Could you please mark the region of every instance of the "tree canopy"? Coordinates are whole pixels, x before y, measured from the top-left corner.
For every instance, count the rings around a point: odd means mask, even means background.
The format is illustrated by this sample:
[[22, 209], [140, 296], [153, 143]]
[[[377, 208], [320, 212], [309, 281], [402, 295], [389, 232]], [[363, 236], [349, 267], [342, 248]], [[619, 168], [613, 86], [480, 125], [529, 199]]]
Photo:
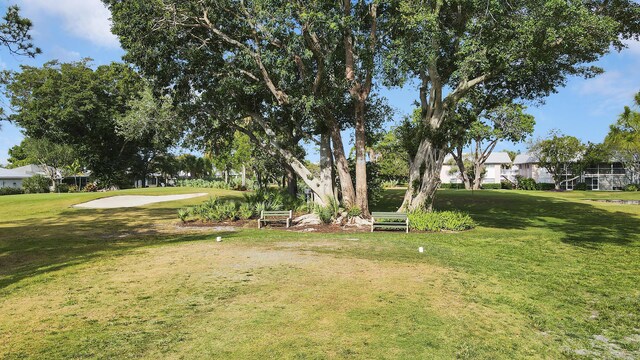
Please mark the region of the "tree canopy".
[[547, 138], [538, 140], [533, 142], [529, 150], [537, 158], [539, 166], [547, 170], [554, 180], [556, 190], [559, 190], [563, 181], [572, 179], [567, 176], [576, 176], [580, 168], [580, 162], [585, 150], [585, 146], [580, 140], [575, 137], [561, 134], [557, 131], [552, 131]]
[[472, 90], [502, 99], [540, 100], [565, 84], [568, 77], [576, 75], [589, 77], [599, 74], [602, 70], [589, 64], [608, 52], [612, 47], [621, 48], [625, 39], [638, 37], [640, 25], [640, 4], [633, 1], [524, 1], [512, 2], [460, 1], [407, 1], [398, 1], [387, 59], [386, 78], [397, 85], [408, 79], [418, 83], [421, 117], [418, 127], [413, 133], [415, 146], [410, 167], [410, 187], [406, 193], [403, 208], [430, 208], [439, 182], [439, 173], [447, 151], [447, 145], [455, 120], [453, 114], [458, 103]]
[[[458, 122], [466, 125], [459, 129], [460, 134], [452, 139], [450, 151], [455, 161], [466, 189], [480, 189], [484, 165], [487, 160], [499, 142], [503, 141], [515, 143], [523, 141], [534, 132], [535, 121], [533, 116], [525, 113], [525, 108], [522, 104], [510, 103], [501, 104], [489, 109], [485, 109], [476, 103], [469, 101], [463, 101], [458, 106], [455, 116], [459, 117]], [[464, 154], [468, 148], [471, 153]]]
[[636, 109], [640, 108], [640, 91], [634, 97], [635, 109], [628, 106], [625, 107], [623, 112], [619, 117], [616, 123], [611, 125], [609, 132], [605, 140], [605, 144], [611, 149], [617, 159], [625, 164], [627, 168], [632, 170], [638, 176], [640, 176], [640, 112]]
[[68, 63], [49, 62], [41, 67], [22, 66], [22, 71], [13, 74], [10, 83], [7, 87], [9, 100], [16, 111], [8, 119], [23, 128], [26, 136], [38, 139], [42, 138], [58, 144], [66, 144], [73, 147], [82, 161], [104, 185], [120, 184], [126, 181], [126, 173], [136, 156], [139, 149], [139, 144], [126, 138], [118, 133], [116, 120], [130, 110], [130, 101], [138, 96], [144, 85], [139, 76], [127, 65], [115, 63], [91, 68], [88, 59], [80, 62]]
[[14, 5], [15, 6], [9, 6], [0, 23], [0, 44], [12, 54], [31, 57], [35, 57], [36, 55], [41, 53], [41, 49], [34, 45], [32, 36], [30, 32], [33, 26], [32, 21], [21, 16], [19, 7]]

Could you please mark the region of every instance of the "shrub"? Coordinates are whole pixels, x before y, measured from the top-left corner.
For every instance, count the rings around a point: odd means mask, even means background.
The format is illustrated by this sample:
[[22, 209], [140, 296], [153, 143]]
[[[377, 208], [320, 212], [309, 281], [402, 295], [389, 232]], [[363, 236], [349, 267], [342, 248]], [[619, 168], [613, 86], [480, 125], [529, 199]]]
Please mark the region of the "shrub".
[[182, 208], [178, 210], [178, 216], [180, 220], [184, 223], [185, 223], [190, 214], [190, 212], [189, 208]]
[[464, 184], [460, 183], [441, 183], [440, 186], [440, 188], [445, 189], [464, 189]]
[[521, 176], [516, 176], [517, 182], [517, 189], [522, 190], [536, 190], [538, 189], [537, 184], [535, 180], [531, 178], [525, 178]]
[[416, 211], [409, 214], [410, 225], [411, 229], [422, 231], [433, 231], [435, 232], [444, 230], [457, 231], [461, 231], [474, 228], [476, 225], [472, 218], [466, 213], [452, 211], [432, 212]]
[[233, 188], [234, 185], [226, 183], [220, 180], [195, 179], [185, 179], [176, 181], [176, 186], [181, 187], [188, 187], [205, 188], [224, 189], [228, 190]]
[[623, 189], [623, 191], [640, 191], [640, 184], [627, 184]]
[[0, 196], [7, 195], [12, 195], [23, 194], [24, 192], [24, 190], [20, 188], [2, 187], [4, 188], [0, 188]]
[[265, 205], [264, 203], [257, 203], [254, 205], [256, 216], [261, 216], [262, 212], [266, 210]]
[[502, 187], [502, 185], [497, 183], [489, 183], [487, 184], [482, 184], [482, 189], [501, 189]]
[[[298, 197], [292, 196], [285, 191], [277, 189], [260, 189], [252, 194], [244, 194], [245, 201], [256, 208], [257, 215], [262, 210], [270, 211], [279, 210], [297, 210], [303, 207], [306, 203], [304, 196]], [[257, 208], [257, 204], [261, 204], [259, 209]]]
[[356, 217], [362, 215], [362, 211], [359, 207], [355, 206], [353, 206], [347, 210], [347, 214], [348, 218], [351, 218]]
[[238, 215], [239, 219], [244, 220], [250, 219], [253, 215], [254, 211], [251, 205], [247, 203], [242, 203], [239, 208], [238, 211]]
[[231, 200], [223, 201], [215, 197], [211, 197], [201, 204], [191, 208], [186, 208], [187, 214], [183, 211], [178, 211], [178, 217], [183, 221], [189, 216], [191, 216], [198, 220], [205, 222], [243, 219], [244, 220], [251, 218], [254, 214], [255, 207], [248, 203], [239, 204], [236, 202]]
[[393, 188], [398, 186], [399, 184], [398, 180], [386, 180], [388, 181], [383, 181], [382, 185], [384, 189], [385, 188]]
[[500, 185], [501, 185], [501, 189], [512, 190], [514, 186], [514, 184], [513, 183], [509, 181], [503, 180]]
[[333, 216], [333, 209], [329, 206], [322, 206], [318, 205], [317, 207], [316, 205], [315, 211], [318, 215], [321, 221], [325, 224], [330, 224], [332, 220]]
[[76, 193], [80, 190], [79, 189], [77, 185], [69, 185], [68, 188], [68, 192], [71, 193]]
[[98, 191], [98, 188], [96, 184], [94, 183], [87, 183], [85, 187], [83, 188], [83, 192], [94, 192]]
[[582, 191], [586, 191], [587, 189], [587, 184], [583, 182], [579, 183], [578, 183], [574, 186], [574, 190]]
[[228, 201], [218, 205], [216, 209], [219, 213], [219, 217], [223, 220], [236, 220], [238, 214], [237, 209], [237, 204], [233, 201]]
[[551, 183], [538, 183], [537, 186], [537, 190], [547, 191], [556, 189], [555, 188], [555, 184]]
[[51, 181], [48, 178], [41, 175], [35, 175], [31, 177], [24, 179], [22, 185], [25, 193], [48, 193], [50, 190]]
[[68, 193], [69, 191], [69, 185], [64, 183], [63, 183], [56, 185], [56, 192], [61, 193]]
[[340, 212], [340, 203], [333, 197], [327, 197], [327, 206], [330, 210], [333, 217], [336, 218], [339, 216]]

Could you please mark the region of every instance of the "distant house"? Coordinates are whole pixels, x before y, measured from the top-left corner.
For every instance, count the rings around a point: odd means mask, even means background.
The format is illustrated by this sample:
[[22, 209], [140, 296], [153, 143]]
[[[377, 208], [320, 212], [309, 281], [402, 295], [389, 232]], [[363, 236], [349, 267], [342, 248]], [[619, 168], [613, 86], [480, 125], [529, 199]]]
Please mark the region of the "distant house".
[[554, 183], [552, 176], [543, 168], [539, 167], [537, 158], [533, 155], [528, 153], [518, 154], [515, 158], [513, 163], [514, 167], [513, 168], [517, 175], [519, 175], [525, 178], [530, 178], [534, 179], [538, 183]]
[[[640, 174], [634, 174], [629, 170], [625, 169], [624, 165], [620, 162], [613, 160], [612, 161], [598, 164], [593, 167], [585, 169], [581, 174], [566, 173], [562, 175], [563, 180], [561, 184], [561, 189], [568, 190], [573, 190], [577, 183], [585, 183], [588, 190], [622, 190], [626, 185], [637, 182]], [[554, 183], [553, 177], [543, 168], [538, 165], [538, 160], [531, 154], [519, 154], [514, 161], [514, 168], [520, 176], [533, 179], [538, 183]]]
[[22, 181], [26, 178], [31, 177], [33, 175], [28, 175], [23, 172], [12, 169], [8, 169], [0, 168], [0, 188], [6, 188], [4, 187], [15, 188], [22, 188]]
[[[44, 167], [40, 165], [31, 164], [11, 169], [4, 169], [0, 168], [0, 187], [10, 187], [21, 188], [23, 179], [39, 175], [47, 177], [49, 176], [45, 171]], [[81, 188], [86, 185], [88, 181], [89, 173], [79, 174], [75, 176], [64, 177], [63, 174], [58, 171], [56, 175], [56, 180], [59, 184], [63, 182], [72, 185], [77, 185]]]
[[[489, 156], [484, 165], [486, 172], [482, 180], [482, 184], [499, 184], [503, 178], [513, 176], [511, 169], [511, 160], [507, 152], [492, 152]], [[459, 172], [452, 172], [452, 169], [457, 167], [454, 162], [453, 156], [449, 154], [445, 158], [444, 164], [441, 170], [440, 177], [442, 183], [457, 184], [462, 182]], [[468, 157], [471, 155], [469, 154], [463, 154], [463, 156]]]

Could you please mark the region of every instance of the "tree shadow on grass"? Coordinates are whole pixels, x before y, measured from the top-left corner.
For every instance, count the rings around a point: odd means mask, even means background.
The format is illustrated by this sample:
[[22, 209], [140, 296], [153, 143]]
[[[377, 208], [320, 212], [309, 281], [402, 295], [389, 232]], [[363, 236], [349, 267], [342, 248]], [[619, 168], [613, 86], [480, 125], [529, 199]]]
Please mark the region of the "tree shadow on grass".
[[472, 216], [481, 226], [502, 229], [517, 229], [524, 230], [532, 228], [543, 228], [552, 230], [560, 234], [563, 242], [577, 246], [590, 247], [597, 247], [602, 244], [630, 245], [640, 239], [640, 218], [632, 212], [625, 212], [629, 207], [621, 207], [609, 210], [581, 202], [546, 196], [518, 193], [482, 191], [473, 193], [467, 192], [449, 192], [439, 197], [436, 203], [436, 208], [446, 210], [456, 209], [469, 212]]
[[53, 217], [0, 222], [0, 290], [23, 279], [63, 269], [67, 267], [84, 263], [100, 257], [123, 254], [135, 249], [162, 244], [207, 240], [217, 236], [231, 237], [238, 236], [232, 231], [216, 231], [181, 234], [177, 232], [161, 231], [157, 224], [168, 219], [177, 219], [175, 208], [149, 208], [105, 209], [101, 210], [83, 209], [68, 209]]
[[[608, 205], [610, 210], [582, 202], [542, 195], [485, 190], [472, 192], [464, 190], [458, 191], [438, 191], [435, 206], [436, 210], [459, 210], [468, 212], [477, 223], [483, 227], [510, 230], [511, 229], [524, 230], [534, 228], [546, 228], [559, 233], [563, 242], [577, 246], [594, 247], [607, 243], [621, 245], [629, 245], [640, 240], [640, 217], [634, 214], [633, 206], [637, 206], [640, 214], [640, 205]], [[384, 205], [374, 210], [378, 211], [396, 211], [402, 202], [403, 190], [387, 190], [385, 194]], [[632, 212], [626, 212], [630, 208]]]

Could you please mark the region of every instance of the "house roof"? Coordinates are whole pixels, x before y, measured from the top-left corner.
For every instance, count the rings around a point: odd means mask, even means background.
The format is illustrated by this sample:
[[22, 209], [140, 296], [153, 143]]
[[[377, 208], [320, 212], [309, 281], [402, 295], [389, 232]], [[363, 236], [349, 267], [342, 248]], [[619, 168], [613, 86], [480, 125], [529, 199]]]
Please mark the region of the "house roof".
[[16, 171], [15, 169], [8, 169], [0, 168], [0, 179], [22, 179], [31, 177], [32, 176], [25, 173], [20, 171]]
[[510, 164], [511, 160], [507, 152], [492, 152], [485, 163], [490, 164]]
[[[487, 159], [488, 160], [484, 163], [487, 164], [510, 164], [511, 160], [507, 152], [492, 152]], [[452, 160], [453, 156], [449, 153], [445, 158], [445, 163], [446, 163]], [[466, 158], [471, 156], [471, 154], [469, 153], [465, 153], [462, 155]]]
[[524, 164], [533, 164], [538, 163], [538, 159], [532, 154], [528, 153], [523, 153], [525, 154], [518, 154], [515, 159], [514, 162], [515, 165]]
[[11, 169], [13, 170], [20, 173], [28, 175], [29, 177], [38, 174], [44, 175], [45, 174], [44, 170], [41, 166], [32, 164]]

